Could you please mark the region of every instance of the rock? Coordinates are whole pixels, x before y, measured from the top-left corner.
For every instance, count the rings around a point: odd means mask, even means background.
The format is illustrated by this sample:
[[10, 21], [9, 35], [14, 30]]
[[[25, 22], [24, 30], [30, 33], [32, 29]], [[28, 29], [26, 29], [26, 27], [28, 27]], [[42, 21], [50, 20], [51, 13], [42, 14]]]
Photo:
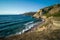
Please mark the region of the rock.
[[38, 10], [40, 11], [36, 11], [38, 12], [32, 16], [34, 17], [39, 18], [41, 17], [43, 12], [41, 11], [43, 10]]

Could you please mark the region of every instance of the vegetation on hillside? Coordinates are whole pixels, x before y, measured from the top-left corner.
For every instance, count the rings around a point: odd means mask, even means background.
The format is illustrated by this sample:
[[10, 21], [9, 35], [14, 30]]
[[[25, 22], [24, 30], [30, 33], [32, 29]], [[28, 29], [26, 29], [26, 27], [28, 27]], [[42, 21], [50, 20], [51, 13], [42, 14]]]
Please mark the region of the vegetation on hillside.
[[55, 17], [60, 17], [60, 12], [52, 14], [46, 13], [43, 15], [47, 17], [47, 18], [52, 16]]

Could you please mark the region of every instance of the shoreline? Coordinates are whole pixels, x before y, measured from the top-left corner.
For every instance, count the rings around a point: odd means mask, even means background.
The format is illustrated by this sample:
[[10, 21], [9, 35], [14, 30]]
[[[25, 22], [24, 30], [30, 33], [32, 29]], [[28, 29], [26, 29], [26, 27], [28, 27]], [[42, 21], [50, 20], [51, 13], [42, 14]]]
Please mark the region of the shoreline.
[[33, 27], [28, 31], [25, 33], [29, 32], [32, 32], [36, 30], [37, 30], [38, 27], [43, 23], [44, 23], [44, 19], [41, 23], [40, 21], [37, 25], [33, 25], [35, 26]]

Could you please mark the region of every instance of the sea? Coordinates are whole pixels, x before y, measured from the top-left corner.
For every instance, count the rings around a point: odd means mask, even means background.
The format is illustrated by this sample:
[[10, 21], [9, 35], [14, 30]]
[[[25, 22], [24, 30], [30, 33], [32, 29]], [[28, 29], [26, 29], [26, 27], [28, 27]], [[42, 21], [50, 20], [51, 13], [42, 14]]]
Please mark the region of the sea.
[[21, 15], [0, 15], [0, 37], [5, 37], [16, 34], [21, 34], [25, 32], [26, 31], [27, 31], [33, 27], [34, 27], [34, 25], [38, 24], [36, 23], [43, 21], [40, 19], [38, 19], [31, 16]]

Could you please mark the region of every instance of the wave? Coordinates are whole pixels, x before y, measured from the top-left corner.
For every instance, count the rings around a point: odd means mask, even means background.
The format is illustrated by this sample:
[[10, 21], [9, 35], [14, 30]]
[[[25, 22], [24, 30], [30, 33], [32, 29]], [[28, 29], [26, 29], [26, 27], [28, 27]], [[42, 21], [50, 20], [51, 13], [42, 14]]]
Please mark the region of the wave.
[[25, 29], [24, 29], [20, 32], [15, 34], [17, 34], [18, 35], [23, 33], [27, 31], [36, 26], [36, 25], [41, 23], [41, 20], [40, 22], [38, 21], [34, 23], [34, 21], [32, 21], [25, 24], [26, 25]]
[[9, 26], [15, 26], [13, 25], [23, 24], [28, 22], [32, 20], [28, 20], [26, 21], [18, 21], [7, 23], [9, 24], [4, 24], [0, 25], [1, 30], [2, 29], [9, 28]]

